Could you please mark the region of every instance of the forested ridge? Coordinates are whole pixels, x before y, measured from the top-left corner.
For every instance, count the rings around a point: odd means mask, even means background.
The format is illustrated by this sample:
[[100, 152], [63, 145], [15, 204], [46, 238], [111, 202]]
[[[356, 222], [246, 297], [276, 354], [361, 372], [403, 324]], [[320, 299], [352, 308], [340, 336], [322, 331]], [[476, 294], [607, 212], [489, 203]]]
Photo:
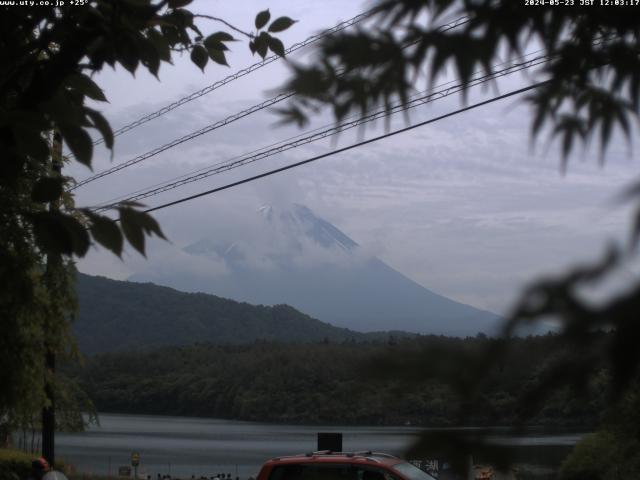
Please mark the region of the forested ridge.
[[364, 334], [319, 321], [287, 305], [266, 306], [262, 305], [252, 305], [202, 293], [187, 293], [149, 283], [136, 283], [78, 274], [77, 290], [79, 310], [73, 327], [81, 350], [88, 354], [150, 348], [171, 345], [188, 345], [198, 342], [226, 343], [233, 344], [251, 342], [257, 340], [304, 341], [364, 339]]
[[[507, 360], [487, 373], [480, 393], [472, 406], [457, 395], [445, 379], [423, 376], [421, 380], [415, 380], [412, 372], [405, 372], [396, 360], [418, 352], [426, 358], [433, 352], [433, 362], [446, 353], [489, 347], [497, 340], [480, 337], [463, 339], [431, 336], [399, 340], [391, 336], [386, 342], [326, 341], [307, 344], [289, 344], [262, 342], [246, 345], [223, 345], [201, 344], [186, 347], [168, 347], [147, 352], [107, 353], [88, 358], [85, 367], [73, 372], [100, 412], [182, 415], [287, 423], [452, 426], [461, 425], [510, 425], [516, 421], [520, 399], [541, 381], [537, 375], [545, 364], [559, 352], [560, 345], [555, 334], [511, 340]], [[607, 381], [604, 372], [581, 391], [563, 390], [546, 402], [538, 414], [527, 422], [531, 425], [561, 426], [589, 429], [597, 423], [605, 404], [604, 391]]]

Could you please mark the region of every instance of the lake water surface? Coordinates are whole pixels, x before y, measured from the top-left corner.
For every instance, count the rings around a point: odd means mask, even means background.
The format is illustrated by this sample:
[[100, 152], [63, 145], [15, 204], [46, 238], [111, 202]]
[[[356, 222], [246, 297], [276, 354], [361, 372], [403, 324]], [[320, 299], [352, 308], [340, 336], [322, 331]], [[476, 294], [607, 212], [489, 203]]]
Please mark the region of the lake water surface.
[[[316, 449], [316, 436], [318, 432], [342, 432], [344, 451], [371, 450], [399, 454], [413, 442], [420, 429], [412, 427], [337, 427], [282, 425], [201, 418], [110, 414], [100, 414], [100, 427], [93, 426], [85, 432], [76, 434], [56, 434], [56, 454], [86, 473], [116, 474], [119, 466], [130, 465], [131, 452], [138, 452], [141, 458], [139, 472], [151, 474], [155, 480], [157, 473], [185, 477], [231, 473], [233, 477], [239, 476], [242, 480], [255, 475], [264, 461], [274, 457], [308, 452]], [[527, 447], [544, 457], [550, 452], [564, 455], [580, 438], [582, 434], [546, 434], [533, 432], [522, 436], [497, 435], [496, 442]]]

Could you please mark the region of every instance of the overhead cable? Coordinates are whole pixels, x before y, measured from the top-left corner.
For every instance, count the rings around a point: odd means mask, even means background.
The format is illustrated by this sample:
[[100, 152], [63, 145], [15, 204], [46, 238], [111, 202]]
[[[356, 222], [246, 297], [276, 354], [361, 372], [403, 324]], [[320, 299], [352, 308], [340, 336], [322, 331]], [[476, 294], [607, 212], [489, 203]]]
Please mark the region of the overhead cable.
[[144, 210], [144, 212], [149, 213], [173, 206], [238, 186], [313, 162], [331, 156], [391, 137], [441, 120], [494, 102], [538, 88], [550, 82], [550, 80], [546, 80], [487, 100], [470, 105], [449, 113], [391, 132], [369, 139], [298, 162], [285, 166], [212, 189], [205, 191], [169, 202]]
[[[205, 95], [227, 84], [280, 59], [280, 56], [275, 54], [269, 56], [210, 85], [177, 100], [122, 127], [119, 128], [113, 132], [114, 136], [118, 136], [136, 128], [173, 110], [181, 106]], [[309, 45], [327, 36], [343, 30], [355, 24], [360, 22], [375, 13], [376, 9], [371, 9], [338, 24], [333, 27], [310, 36], [304, 40], [294, 44], [285, 50], [285, 55], [288, 55]], [[94, 141], [94, 145], [103, 143], [105, 139], [101, 138]]]
[[[524, 62], [517, 63], [498, 71], [475, 78], [466, 83], [460, 82], [449, 87], [415, 96], [404, 103], [398, 103], [388, 108], [383, 108], [363, 117], [359, 117], [351, 121], [318, 129], [309, 135], [296, 137], [291, 141], [226, 161], [215, 164], [207, 168], [198, 170], [192, 174], [183, 176], [175, 180], [136, 193], [123, 199], [125, 201], [134, 202], [139, 201], [202, 179], [253, 163], [266, 158], [337, 134], [351, 129], [434, 101], [463, 91], [474, 86], [484, 84], [501, 77], [539, 65], [548, 61], [548, 56], [539, 56]], [[114, 202], [110, 201], [96, 208], [96, 211], [104, 211], [114, 207]]]
[[[254, 155], [258, 153], [310, 135], [328, 129], [329, 125], [324, 125], [301, 133], [290, 137], [233, 157], [201, 168], [172, 178], [111, 199], [102, 205], [109, 205], [119, 201], [124, 201], [137, 194], [178, 181], [220, 165], [233, 162], [242, 158]], [[507, 61], [501, 62], [492, 66], [493, 72], [498, 72], [497, 68], [506, 65], [514, 66], [523, 64], [528, 58], [532, 61], [536, 61], [543, 56], [538, 55], [545, 49], [539, 49], [520, 57]], [[443, 90], [446, 86], [454, 84], [460, 80], [454, 79], [440, 84], [434, 88]], [[357, 114], [351, 114], [344, 118], [343, 122], [351, 119], [362, 118]], [[479, 72], [472, 74], [472, 78], [487, 77]], [[416, 98], [414, 94], [409, 100]], [[417, 95], [425, 95], [423, 92]]]
[[[98, 173], [78, 182], [70, 187], [68, 191], [72, 191], [94, 181], [144, 161], [174, 147], [203, 135], [234, 122], [261, 110], [268, 108], [293, 96], [295, 93], [282, 93], [269, 99], [249, 107], [239, 112], [233, 114], [221, 120], [215, 122], [165, 144]], [[447, 31], [458, 27], [467, 21], [467, 17], [461, 17], [437, 29], [440, 31]]]

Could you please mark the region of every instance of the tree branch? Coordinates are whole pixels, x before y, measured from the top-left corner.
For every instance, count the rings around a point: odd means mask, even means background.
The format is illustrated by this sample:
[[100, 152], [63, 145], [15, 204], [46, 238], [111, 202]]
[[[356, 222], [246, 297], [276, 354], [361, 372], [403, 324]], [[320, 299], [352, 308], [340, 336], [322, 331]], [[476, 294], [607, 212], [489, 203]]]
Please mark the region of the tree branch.
[[203, 18], [215, 21], [222, 23], [233, 30], [253, 40], [254, 35], [250, 33], [244, 31], [236, 27], [225, 20], [220, 18], [208, 15], [202, 14], [197, 14], [193, 17]]

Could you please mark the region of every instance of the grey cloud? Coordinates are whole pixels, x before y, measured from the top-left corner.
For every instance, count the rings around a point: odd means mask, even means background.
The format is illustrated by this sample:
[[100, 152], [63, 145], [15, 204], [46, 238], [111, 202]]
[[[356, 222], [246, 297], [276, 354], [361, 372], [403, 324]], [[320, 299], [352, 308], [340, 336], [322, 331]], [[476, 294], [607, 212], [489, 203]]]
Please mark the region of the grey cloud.
[[[558, 271], [598, 253], [606, 239], [623, 235], [627, 222], [627, 208], [611, 208], [610, 200], [635, 173], [637, 163], [628, 161], [624, 142], [615, 138], [605, 169], [597, 167], [597, 152], [586, 155], [582, 163], [577, 152], [564, 178], [560, 173], [557, 145], [546, 150], [542, 141], [532, 153], [529, 139], [530, 113], [527, 106], [515, 101], [495, 104], [396, 137], [230, 191], [155, 214], [173, 243], [170, 249], [152, 244], [147, 269], [161, 268], [164, 261], [180, 266], [179, 248], [207, 236], [230, 241], [262, 234], [260, 227], [251, 222], [255, 209], [264, 203], [283, 205], [296, 202], [306, 204], [350, 235], [369, 253], [379, 255], [388, 263], [425, 286], [456, 299], [497, 311], [505, 311], [517, 294], [519, 288], [531, 278], [546, 271]], [[277, 117], [266, 111], [161, 155], [151, 161], [78, 192], [80, 203], [88, 204], [126, 193], [301, 132], [293, 127], [273, 128]], [[221, 90], [117, 140], [117, 160], [125, 159], [239, 110], [266, 97], [265, 92], [281, 83], [285, 69], [278, 67]], [[220, 177], [213, 177], [147, 202], [151, 205], [211, 187], [331, 149], [332, 141], [323, 141]], [[196, 87], [230, 73], [218, 69], [204, 77], [194, 75], [189, 62], [178, 62], [178, 72], [167, 72], [167, 97], [175, 98]], [[142, 266], [142, 260], [126, 259], [124, 266], [94, 254], [79, 264], [88, 272], [118, 276]], [[114, 127], [164, 103], [144, 95], [140, 106], [130, 97], [117, 108], [115, 94], [112, 121]], [[293, 6], [276, 1], [272, 9], [300, 11], [300, 17], [311, 15], [315, 26], [332, 24], [334, 14], [315, 1]], [[459, 98], [449, 98], [411, 112], [412, 123], [459, 108]], [[341, 146], [358, 139], [358, 132], [343, 133], [335, 144]], [[384, 131], [382, 122], [364, 133], [365, 138]], [[232, 6], [234, 15], [241, 20], [249, 7]], [[110, 166], [107, 152], [98, 152], [100, 166]], [[522, 80], [516, 79], [499, 85], [502, 92]], [[314, 127], [326, 123], [327, 117], [314, 118]], [[253, 59], [241, 53], [238, 66]], [[149, 79], [149, 89], [157, 92], [158, 86]], [[398, 118], [392, 125], [404, 127], [404, 120]], [[128, 82], [114, 88], [124, 90]], [[108, 78], [115, 85], [116, 75]], [[470, 101], [481, 96], [474, 93]]]

